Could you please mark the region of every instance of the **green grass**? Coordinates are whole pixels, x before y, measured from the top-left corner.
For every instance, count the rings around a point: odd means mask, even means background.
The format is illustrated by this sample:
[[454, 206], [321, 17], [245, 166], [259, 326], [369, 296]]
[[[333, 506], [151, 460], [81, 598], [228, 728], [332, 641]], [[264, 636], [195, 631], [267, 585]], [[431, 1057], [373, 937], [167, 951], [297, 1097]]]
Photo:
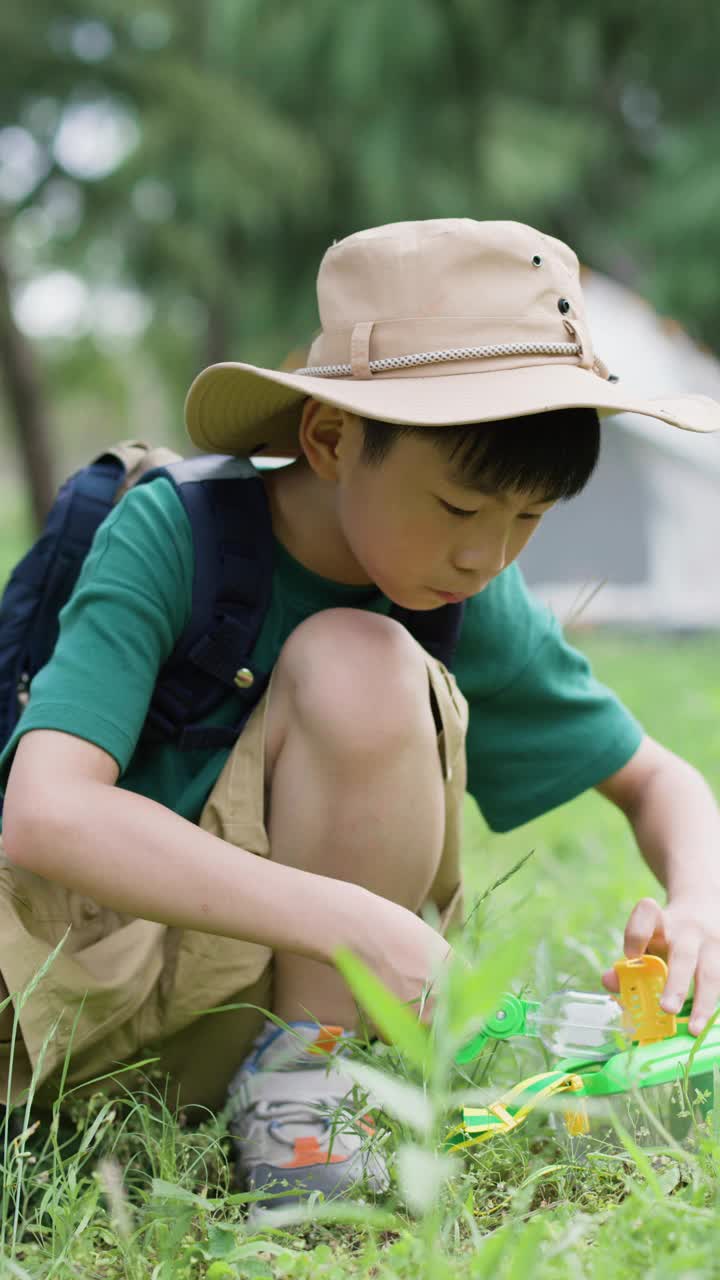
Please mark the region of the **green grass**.
[[[588, 1153], [558, 1137], [548, 1114], [535, 1114], [524, 1129], [448, 1162], [441, 1149], [450, 1119], [445, 1097], [451, 1086], [449, 1033], [422, 1047], [406, 1030], [407, 1058], [383, 1047], [364, 1062], [415, 1088], [424, 1072], [425, 1086], [415, 1113], [392, 1119], [393, 1144], [400, 1152], [393, 1191], [384, 1205], [311, 1206], [306, 1220], [263, 1232], [247, 1228], [244, 1197], [232, 1187], [224, 1118], [211, 1116], [198, 1129], [187, 1126], [150, 1082], [145, 1092], [68, 1104], [51, 1119], [28, 1109], [14, 1112], [0, 1137], [4, 1175], [0, 1276], [120, 1280], [228, 1280], [232, 1277], [406, 1280], [474, 1280], [485, 1276], [507, 1280], [595, 1280], [715, 1276], [720, 1114], [687, 1151], [658, 1138], [649, 1152], [628, 1142]], [[512, 978], [541, 997], [561, 983], [596, 989], [599, 971], [620, 955], [623, 924], [636, 898], [655, 888], [620, 815], [591, 793], [505, 837], [489, 834], [471, 803], [467, 807], [466, 862], [470, 897], [486, 894], [460, 944], [474, 963], [477, 979], [471, 992], [461, 984], [442, 1002], [438, 1019], [457, 1024], [473, 999], [485, 1009]], [[717, 790], [720, 785], [720, 684], [716, 637], [670, 641], [588, 634], [579, 637], [599, 673], [626, 700], [650, 732], [700, 766]], [[496, 1090], [540, 1065], [536, 1050], [506, 1046], [482, 1061], [483, 1083]], [[487, 892], [532, 850], [519, 872]]]

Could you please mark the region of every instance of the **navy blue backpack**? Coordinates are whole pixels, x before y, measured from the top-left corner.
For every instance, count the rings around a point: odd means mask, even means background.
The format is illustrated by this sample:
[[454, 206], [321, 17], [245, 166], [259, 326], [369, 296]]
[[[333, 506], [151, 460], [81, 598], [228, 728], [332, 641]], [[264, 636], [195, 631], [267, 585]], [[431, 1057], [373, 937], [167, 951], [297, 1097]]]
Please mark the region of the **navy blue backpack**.
[[[159, 674], [143, 730], [143, 741], [173, 743], [180, 749], [231, 747], [265, 688], [271, 673], [248, 669], [249, 661], [269, 605], [272, 576], [273, 541], [271, 520], [261, 475], [248, 460], [209, 454], [184, 460], [166, 451], [152, 451], [145, 445], [128, 441], [103, 454], [69, 478], [61, 488], [38, 540], [13, 570], [0, 603], [0, 750], [8, 741], [26, 702], [32, 678], [51, 657], [58, 635], [58, 615], [71, 594], [97, 529], [112, 509], [118, 495], [133, 483], [143, 484], [163, 475], [172, 482], [190, 520], [195, 556], [191, 619]], [[426, 650], [450, 667], [462, 620], [462, 605], [449, 605], [425, 613], [394, 607], [390, 615], [407, 627]], [[227, 697], [230, 690], [238, 696], [238, 717], [232, 726], [209, 726], [201, 724]], [[143, 471], [136, 480], [133, 471], [139, 459], [152, 460], [154, 453], [171, 460]]]

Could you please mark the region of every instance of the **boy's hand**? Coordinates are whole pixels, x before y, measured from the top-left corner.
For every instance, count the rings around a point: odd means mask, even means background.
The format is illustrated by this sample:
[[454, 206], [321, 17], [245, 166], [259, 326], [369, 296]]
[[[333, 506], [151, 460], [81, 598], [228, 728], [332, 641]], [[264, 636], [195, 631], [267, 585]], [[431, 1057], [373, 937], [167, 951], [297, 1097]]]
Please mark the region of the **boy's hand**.
[[[660, 955], [668, 961], [668, 979], [660, 1002], [665, 1012], [678, 1013], [686, 999], [691, 983], [695, 980], [694, 1001], [688, 1029], [694, 1036], [700, 1033], [720, 1002], [720, 903], [714, 895], [708, 894], [706, 898], [691, 897], [670, 901], [664, 909], [653, 898], [643, 898], [632, 911], [624, 934], [624, 951], [627, 958], [635, 958], [649, 952]], [[607, 989], [614, 992], [620, 990], [615, 970], [608, 970], [601, 978]]]
[[[390, 901], [369, 893], [362, 919], [362, 934], [349, 943], [359, 956], [403, 1003], [418, 1007], [424, 991], [431, 990], [435, 980], [452, 954], [450, 946], [441, 935], [411, 911]], [[428, 1023], [432, 1017], [434, 1001], [431, 993], [423, 1005], [422, 1020]]]

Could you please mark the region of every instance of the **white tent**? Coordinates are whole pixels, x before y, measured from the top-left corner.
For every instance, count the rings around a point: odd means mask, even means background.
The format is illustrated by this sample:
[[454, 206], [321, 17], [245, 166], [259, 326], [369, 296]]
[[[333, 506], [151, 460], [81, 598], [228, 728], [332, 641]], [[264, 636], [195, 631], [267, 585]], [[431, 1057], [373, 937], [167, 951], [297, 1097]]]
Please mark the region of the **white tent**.
[[[534, 592], [549, 603], [563, 623], [576, 617], [584, 623], [626, 623], [675, 628], [720, 627], [720, 435], [699, 436], [638, 415], [618, 415], [604, 421], [602, 456], [596, 473], [581, 497], [555, 508], [543, 523], [519, 561]], [[720, 361], [696, 345], [677, 325], [661, 318], [642, 298], [596, 272], [585, 272], [583, 281], [595, 351], [631, 392], [659, 396], [665, 393], [685, 391], [706, 394], [720, 401]]]

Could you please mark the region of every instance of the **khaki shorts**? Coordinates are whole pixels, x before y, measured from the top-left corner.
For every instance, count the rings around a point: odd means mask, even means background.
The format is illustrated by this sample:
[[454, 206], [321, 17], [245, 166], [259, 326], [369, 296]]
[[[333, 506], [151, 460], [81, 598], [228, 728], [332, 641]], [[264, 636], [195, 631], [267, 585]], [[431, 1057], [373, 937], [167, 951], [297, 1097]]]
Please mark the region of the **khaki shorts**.
[[[272, 1001], [272, 953], [265, 947], [233, 939], [175, 928], [123, 915], [11, 864], [0, 850], [0, 972], [15, 1004], [19, 1029], [10, 1073], [10, 1043], [0, 1041], [0, 1098], [21, 1099], [31, 1085], [37, 1105], [48, 1105], [63, 1091], [87, 1092], [98, 1076], [109, 1076], [100, 1087], [107, 1092], [117, 1087], [111, 1078], [120, 1066], [153, 1057], [159, 1060], [144, 1072], [171, 1082], [171, 1098], [208, 1107], [221, 1107], [229, 1079], [245, 1056]], [[430, 896], [440, 915], [440, 928], [445, 930], [461, 913], [460, 829], [465, 781], [466, 704], [452, 677], [439, 662], [427, 657], [431, 702], [438, 731], [438, 749], [445, 782], [446, 826], [443, 854]], [[269, 688], [235, 745], [202, 812], [199, 826], [264, 858], [270, 853], [265, 820], [264, 750]], [[203, 1013], [234, 1002], [257, 1007]], [[120, 1081], [135, 1088], [138, 1078], [127, 1072]], [[66, 939], [50, 965], [47, 959], [69, 929]]]

